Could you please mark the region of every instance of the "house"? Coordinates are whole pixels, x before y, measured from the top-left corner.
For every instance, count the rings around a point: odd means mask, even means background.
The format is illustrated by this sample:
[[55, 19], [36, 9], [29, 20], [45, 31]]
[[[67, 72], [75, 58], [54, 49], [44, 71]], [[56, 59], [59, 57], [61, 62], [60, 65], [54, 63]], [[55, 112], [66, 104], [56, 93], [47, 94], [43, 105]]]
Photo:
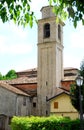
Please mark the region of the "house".
[[30, 107], [30, 100], [29, 97], [31, 96], [18, 89], [6, 83], [0, 83], [0, 130], [9, 130], [9, 126], [11, 118], [15, 115], [16, 116], [23, 116], [30, 115], [31, 108]]
[[55, 96], [50, 98], [50, 99], [47, 100], [50, 101], [50, 114], [53, 115], [67, 117], [65, 118], [77, 119], [79, 115], [76, 109], [72, 106], [70, 98], [70, 93], [67, 91], [63, 90], [59, 88], [57, 88], [56, 93], [56, 95]]

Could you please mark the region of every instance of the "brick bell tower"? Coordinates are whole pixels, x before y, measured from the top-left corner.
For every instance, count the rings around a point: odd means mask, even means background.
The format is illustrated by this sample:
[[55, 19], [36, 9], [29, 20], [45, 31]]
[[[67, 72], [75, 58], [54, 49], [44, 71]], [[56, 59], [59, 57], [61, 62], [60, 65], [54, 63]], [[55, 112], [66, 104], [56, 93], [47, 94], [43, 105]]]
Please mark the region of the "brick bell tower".
[[49, 103], [47, 102], [47, 98], [49, 98], [55, 95], [56, 89], [56, 87], [60, 87], [60, 82], [63, 78], [63, 28], [64, 24], [61, 20], [59, 23], [56, 23], [56, 17], [54, 13], [52, 11], [53, 7], [48, 6], [41, 8], [42, 16], [42, 20], [41, 18], [38, 22], [38, 84], [37, 88], [38, 106], [38, 115], [43, 116], [49, 115]]

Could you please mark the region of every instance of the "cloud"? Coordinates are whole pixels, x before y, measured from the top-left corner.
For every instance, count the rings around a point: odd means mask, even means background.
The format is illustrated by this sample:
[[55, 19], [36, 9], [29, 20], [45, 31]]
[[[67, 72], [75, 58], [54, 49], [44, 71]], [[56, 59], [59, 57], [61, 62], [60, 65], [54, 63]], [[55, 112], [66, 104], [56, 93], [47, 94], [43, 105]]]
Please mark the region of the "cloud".
[[22, 54], [26, 54], [31, 52], [33, 48], [33, 44], [32, 43], [28, 43], [28, 41], [24, 39], [27, 37], [24, 38], [20, 37], [17, 36], [15, 40], [15, 35], [13, 38], [12, 34], [10, 38], [10, 36], [3, 35], [1, 36], [0, 37], [0, 54], [4, 55], [7, 54], [13, 55]]
[[70, 54], [64, 55], [64, 63], [63, 61], [64, 65], [64, 69], [66, 67], [71, 67], [80, 68], [80, 65], [81, 61], [80, 57], [77, 56], [77, 59], [76, 57], [73, 53], [72, 51], [72, 54]]
[[84, 46], [84, 28], [80, 23], [76, 30], [73, 30], [75, 31], [71, 33], [71, 42], [70, 40], [71, 44], [71, 47], [76, 48], [82, 48], [83, 50]]
[[5, 36], [0, 36], [0, 47], [4, 46], [3, 45], [6, 41], [4, 37]]
[[29, 44], [25, 43], [27, 44], [22, 43], [18, 44], [19, 43], [11, 44], [13, 43], [7, 44], [8, 43], [4, 43], [0, 44], [0, 54], [6, 54], [15, 55], [20, 54], [24, 54], [28, 53], [32, 51], [32, 44]]
[[48, 6], [49, 4], [48, 0], [41, 0], [43, 1], [38, 0], [34, 1], [36, 0], [32, 0], [31, 5], [30, 3], [31, 7], [31, 10], [36, 11], [40, 11], [40, 9], [44, 6]]
[[[29, 41], [29, 38], [31, 34], [28, 35], [28, 31], [26, 27], [26, 29], [23, 29], [21, 26], [19, 27], [15, 25], [11, 22], [11, 23], [2, 24], [2, 23], [0, 24], [4, 26], [1, 26], [0, 31], [1, 35], [0, 36], [0, 56], [1, 54], [4, 55], [16, 55], [23, 54], [27, 54], [31, 52], [33, 48], [33, 44], [31, 42], [33, 41]], [[7, 31], [4, 31], [5, 30]]]
[[9, 25], [10, 31], [13, 35], [14, 33], [14, 36], [18, 37], [23, 38], [27, 37], [27, 33], [28, 33], [26, 29], [20, 26], [15, 25], [12, 21]]

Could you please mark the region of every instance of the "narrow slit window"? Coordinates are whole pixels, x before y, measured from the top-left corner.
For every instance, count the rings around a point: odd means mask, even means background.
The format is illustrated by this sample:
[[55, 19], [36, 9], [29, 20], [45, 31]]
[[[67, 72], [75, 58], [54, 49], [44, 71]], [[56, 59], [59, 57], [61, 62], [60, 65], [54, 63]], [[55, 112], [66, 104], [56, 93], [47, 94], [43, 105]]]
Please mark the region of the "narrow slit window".
[[61, 40], [61, 27], [62, 26], [58, 25], [58, 39]]
[[44, 26], [44, 38], [46, 38], [50, 37], [50, 24], [48, 23], [47, 22]]
[[23, 97], [23, 105], [26, 106], [26, 97]]

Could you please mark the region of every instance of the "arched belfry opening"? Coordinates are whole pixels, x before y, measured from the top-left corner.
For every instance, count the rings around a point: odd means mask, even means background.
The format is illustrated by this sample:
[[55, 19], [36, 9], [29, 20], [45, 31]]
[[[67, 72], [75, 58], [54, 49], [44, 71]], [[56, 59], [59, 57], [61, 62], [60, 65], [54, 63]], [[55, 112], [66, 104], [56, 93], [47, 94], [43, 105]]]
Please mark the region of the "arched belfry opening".
[[50, 37], [50, 25], [51, 24], [47, 23], [45, 24], [44, 25], [44, 38], [46, 38]]

